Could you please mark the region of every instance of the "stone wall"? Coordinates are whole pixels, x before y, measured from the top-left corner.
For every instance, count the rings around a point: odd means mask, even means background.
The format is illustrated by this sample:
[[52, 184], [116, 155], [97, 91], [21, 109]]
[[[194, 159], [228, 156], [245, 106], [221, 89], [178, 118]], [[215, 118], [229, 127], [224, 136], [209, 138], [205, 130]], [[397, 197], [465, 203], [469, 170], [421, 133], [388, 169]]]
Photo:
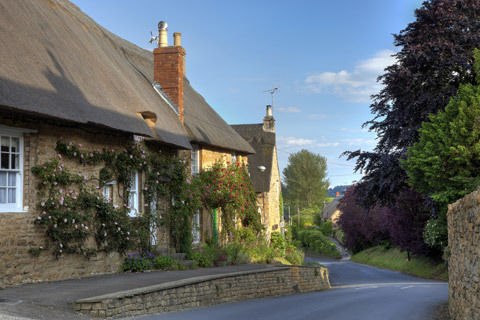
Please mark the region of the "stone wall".
[[[0, 277], [0, 287], [30, 282], [55, 280], [97, 274], [117, 272], [123, 260], [118, 254], [105, 254], [101, 253], [94, 257], [86, 258], [81, 256], [64, 254], [57, 259], [46, 246], [48, 240], [42, 227], [34, 224], [35, 218], [39, 215], [38, 204], [38, 180], [31, 172], [32, 167], [57, 157], [57, 153], [54, 149], [58, 140], [62, 138], [67, 142], [82, 144], [82, 149], [87, 150], [101, 149], [105, 147], [121, 150], [133, 141], [133, 136], [127, 136], [105, 131], [84, 130], [79, 128], [68, 127], [55, 123], [41, 123], [28, 121], [10, 120], [3, 120], [1, 124], [13, 127], [36, 130], [37, 133], [24, 133], [23, 185], [23, 212], [0, 212]], [[87, 182], [93, 186], [98, 185], [98, 173], [103, 165], [81, 165], [76, 161], [63, 158], [60, 160], [71, 173], [78, 173], [87, 177]], [[43, 248], [39, 255], [29, 253], [29, 248]], [[95, 242], [92, 238], [88, 243], [89, 247], [95, 248]], [[119, 197], [114, 195], [114, 202], [119, 203]], [[166, 237], [158, 237], [166, 242]]]
[[203, 307], [222, 303], [226, 303], [256, 298], [277, 297], [292, 294], [318, 291], [330, 288], [327, 269], [316, 267], [280, 267], [270, 270], [240, 272], [233, 274], [206, 276], [168, 283], [101, 296], [78, 300], [73, 306], [75, 310], [83, 314], [104, 317], [120, 317], [177, 311], [188, 308]]
[[449, 260], [449, 307], [452, 320], [467, 320], [480, 319], [480, 208], [480, 189], [448, 206], [447, 216], [448, 222], [448, 241], [451, 254]]
[[264, 223], [267, 228], [267, 234], [268, 238], [272, 231], [280, 231], [280, 198], [281, 188], [280, 179], [277, 156], [276, 147], [274, 147], [273, 152], [272, 168], [271, 175], [270, 186], [269, 191], [266, 196], [265, 221]]

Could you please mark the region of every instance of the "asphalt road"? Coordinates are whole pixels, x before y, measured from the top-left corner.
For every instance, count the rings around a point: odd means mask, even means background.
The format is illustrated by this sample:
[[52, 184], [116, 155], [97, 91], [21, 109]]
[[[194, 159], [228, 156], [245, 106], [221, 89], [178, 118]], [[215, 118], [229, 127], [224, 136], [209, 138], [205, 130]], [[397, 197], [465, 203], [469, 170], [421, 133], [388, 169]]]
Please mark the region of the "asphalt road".
[[448, 284], [444, 282], [429, 281], [389, 271], [354, 263], [347, 260], [337, 261], [333, 260], [308, 258], [309, 260], [319, 262], [329, 268], [332, 290], [277, 298], [251, 300], [167, 314], [135, 317], [139, 320], [183, 320], [194, 319], [216, 320], [214, 319], [241, 320], [283, 320], [305, 319], [344, 320], [350, 319], [361, 320], [416, 320], [431, 319], [435, 312], [435, 307], [448, 301]]

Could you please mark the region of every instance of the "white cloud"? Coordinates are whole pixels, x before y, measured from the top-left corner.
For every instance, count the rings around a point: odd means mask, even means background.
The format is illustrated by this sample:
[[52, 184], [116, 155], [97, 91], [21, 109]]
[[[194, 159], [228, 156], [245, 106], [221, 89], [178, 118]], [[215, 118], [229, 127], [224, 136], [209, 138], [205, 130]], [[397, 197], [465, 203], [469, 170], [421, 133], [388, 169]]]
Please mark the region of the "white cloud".
[[376, 82], [377, 77], [384, 73], [384, 69], [388, 66], [394, 64], [396, 60], [391, 56], [395, 53], [390, 50], [382, 50], [369, 59], [360, 62], [351, 72], [344, 70], [337, 72], [325, 72], [308, 76], [304, 81], [306, 90], [315, 93], [330, 93], [341, 97], [350, 102], [370, 102], [370, 95], [380, 92], [382, 85]]
[[321, 147], [326, 147], [337, 146], [341, 144], [337, 142], [333, 142], [331, 143], [320, 143], [316, 144], [316, 146]]
[[287, 113], [296, 113], [301, 112], [301, 110], [295, 107], [291, 107], [285, 108], [282, 107], [278, 108], [279, 113], [280, 112]]
[[289, 146], [303, 146], [312, 145], [316, 143], [316, 140], [311, 139], [307, 139], [291, 137], [278, 137], [277, 140], [283, 142], [284, 145]]
[[377, 143], [375, 139], [369, 139], [358, 138], [354, 139], [342, 139], [343, 142], [350, 146], [369, 146], [376, 145], [376, 143]]

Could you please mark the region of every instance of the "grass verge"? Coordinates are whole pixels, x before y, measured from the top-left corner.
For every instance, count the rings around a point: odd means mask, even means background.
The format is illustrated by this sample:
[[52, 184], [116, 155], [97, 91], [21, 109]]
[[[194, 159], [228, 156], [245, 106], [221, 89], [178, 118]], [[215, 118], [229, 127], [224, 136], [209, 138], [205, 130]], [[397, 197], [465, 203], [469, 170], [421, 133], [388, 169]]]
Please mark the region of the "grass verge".
[[378, 246], [359, 252], [352, 256], [351, 261], [357, 262], [383, 268], [400, 272], [427, 279], [448, 281], [448, 271], [445, 262], [441, 261], [436, 261], [426, 257], [412, 258], [408, 261], [406, 252], [402, 252], [396, 248], [385, 249], [383, 246]]

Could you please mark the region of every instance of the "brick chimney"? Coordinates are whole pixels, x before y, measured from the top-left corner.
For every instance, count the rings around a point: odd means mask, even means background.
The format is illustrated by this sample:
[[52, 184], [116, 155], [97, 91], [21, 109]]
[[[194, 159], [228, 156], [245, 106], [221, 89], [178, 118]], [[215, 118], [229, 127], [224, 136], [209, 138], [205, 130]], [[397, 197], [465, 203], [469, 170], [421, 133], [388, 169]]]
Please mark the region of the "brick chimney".
[[275, 120], [272, 113], [272, 109], [271, 105], [267, 105], [266, 108], [266, 115], [263, 120], [264, 121], [263, 126], [263, 130], [266, 131], [271, 132], [275, 132]]
[[184, 86], [183, 77], [185, 73], [185, 57], [186, 53], [184, 49], [181, 45], [181, 34], [177, 32], [174, 35], [175, 41], [174, 46], [168, 46], [167, 33], [167, 24], [162, 20], [158, 25], [159, 30], [158, 47], [154, 49], [154, 81], [158, 83], [161, 87], [163, 92], [166, 93], [169, 98], [179, 109], [179, 117], [181, 122], [184, 123], [184, 105], [183, 92]]

